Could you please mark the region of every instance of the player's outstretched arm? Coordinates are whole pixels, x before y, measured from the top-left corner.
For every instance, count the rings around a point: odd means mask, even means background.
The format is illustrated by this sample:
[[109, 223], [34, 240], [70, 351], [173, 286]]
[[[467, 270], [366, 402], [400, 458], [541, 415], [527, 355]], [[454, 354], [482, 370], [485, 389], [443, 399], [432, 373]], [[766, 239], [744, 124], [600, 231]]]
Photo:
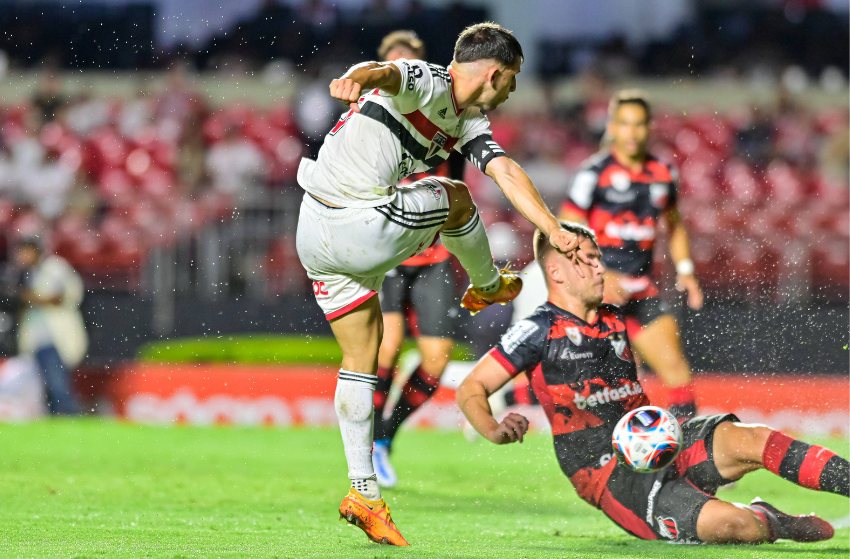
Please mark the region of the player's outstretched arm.
[[670, 227], [670, 236], [669, 244], [671, 257], [676, 267], [677, 275], [676, 288], [686, 293], [689, 307], [695, 310], [700, 309], [703, 305], [703, 292], [694, 272], [693, 262], [690, 258], [689, 241], [687, 231], [678, 209], [674, 206], [665, 212], [666, 218]]
[[486, 355], [476, 365], [458, 389], [457, 394], [457, 401], [460, 408], [472, 426], [484, 437], [496, 444], [506, 444], [523, 441], [523, 437], [528, 429], [528, 420], [520, 414], [510, 413], [500, 422], [494, 418], [488, 400], [489, 395], [505, 385], [511, 378], [510, 374], [493, 357]]
[[540, 196], [539, 192], [521, 166], [507, 156], [493, 158], [487, 165], [485, 173], [493, 179], [511, 203], [522, 215], [539, 229], [545, 233], [554, 247], [564, 253], [574, 252], [578, 255], [577, 249], [579, 244], [578, 236], [563, 229], [557, 219], [547, 207]]
[[378, 88], [392, 95], [398, 94], [401, 84], [401, 72], [394, 64], [377, 62], [363, 62], [352, 67], [339, 78], [332, 80], [329, 87], [330, 93], [332, 97], [350, 105], [352, 110], [358, 112], [357, 102], [363, 91]]

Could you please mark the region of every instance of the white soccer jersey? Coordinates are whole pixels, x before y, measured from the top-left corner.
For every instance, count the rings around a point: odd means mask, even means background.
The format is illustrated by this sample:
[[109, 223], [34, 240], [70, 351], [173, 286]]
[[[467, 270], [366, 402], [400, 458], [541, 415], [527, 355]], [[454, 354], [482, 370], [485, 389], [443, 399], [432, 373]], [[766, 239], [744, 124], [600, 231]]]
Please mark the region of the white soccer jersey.
[[432, 169], [447, 159], [452, 149], [457, 150], [483, 171], [490, 160], [505, 153], [493, 139], [488, 119], [476, 108], [457, 110], [452, 91], [452, 78], [447, 68], [416, 60], [401, 59], [391, 62], [401, 70], [401, 85], [398, 95], [392, 96], [378, 89], [366, 93], [359, 99], [360, 113], [345, 113], [325, 138], [316, 161], [303, 158], [298, 171], [298, 182], [307, 192], [336, 205], [347, 207], [377, 207], [391, 202], [395, 196], [395, 186], [408, 175]]

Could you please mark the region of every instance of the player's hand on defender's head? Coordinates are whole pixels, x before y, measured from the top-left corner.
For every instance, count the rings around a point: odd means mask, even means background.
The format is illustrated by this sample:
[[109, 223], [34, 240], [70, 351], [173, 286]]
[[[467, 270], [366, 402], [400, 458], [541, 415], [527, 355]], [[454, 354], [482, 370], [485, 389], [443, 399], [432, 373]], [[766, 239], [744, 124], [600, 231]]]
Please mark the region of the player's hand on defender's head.
[[487, 438], [492, 442], [496, 444], [509, 444], [515, 442], [523, 443], [523, 437], [528, 430], [529, 424], [527, 418], [519, 414], [513, 413], [509, 413], [498, 425], [498, 426]]
[[560, 227], [554, 229], [549, 233], [548, 238], [551, 245], [560, 252], [567, 255], [571, 260], [575, 259], [586, 264], [590, 264], [581, 255], [579, 248], [580, 244], [580, 237], [577, 235]]
[[350, 78], [343, 77], [331, 81], [329, 88], [331, 97], [339, 100], [349, 105], [350, 109], [355, 112], [359, 112], [359, 108], [358, 101], [361, 95], [361, 91], [362, 87], [360, 83]]

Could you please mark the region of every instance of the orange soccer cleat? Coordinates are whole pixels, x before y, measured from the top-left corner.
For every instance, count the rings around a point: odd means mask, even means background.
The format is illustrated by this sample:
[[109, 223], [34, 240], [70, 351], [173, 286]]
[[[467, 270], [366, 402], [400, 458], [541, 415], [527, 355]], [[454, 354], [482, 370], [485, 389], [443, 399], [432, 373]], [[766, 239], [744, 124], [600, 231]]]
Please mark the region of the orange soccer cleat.
[[400, 546], [409, 546], [408, 542], [401, 534], [394, 523], [388, 506], [383, 499], [369, 500], [352, 487], [339, 507], [340, 518], [344, 519], [351, 524], [363, 530], [369, 539], [376, 543]]
[[467, 289], [462, 298], [461, 303], [461, 307], [470, 311], [470, 315], [474, 315], [488, 306], [492, 304], [497, 303], [504, 305], [516, 298], [522, 288], [523, 283], [516, 273], [506, 269], [500, 270], [500, 285], [496, 290], [490, 293], [485, 293], [471, 285]]

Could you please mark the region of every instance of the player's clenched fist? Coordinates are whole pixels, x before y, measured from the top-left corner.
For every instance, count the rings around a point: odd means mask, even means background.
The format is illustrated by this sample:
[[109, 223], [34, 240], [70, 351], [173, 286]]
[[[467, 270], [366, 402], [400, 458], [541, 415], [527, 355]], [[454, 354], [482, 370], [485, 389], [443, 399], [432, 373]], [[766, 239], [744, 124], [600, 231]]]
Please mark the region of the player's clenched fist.
[[360, 83], [350, 78], [341, 78], [332, 80], [329, 87], [330, 95], [334, 98], [348, 104], [352, 110], [359, 111], [357, 103], [360, 96], [362, 87]]
[[551, 232], [548, 237], [551, 245], [556, 249], [562, 253], [567, 254], [574, 252], [577, 254], [579, 245], [579, 237], [575, 234], [559, 227]]
[[497, 444], [507, 444], [517, 442], [522, 443], [524, 434], [527, 432], [529, 424], [527, 418], [519, 414], [513, 413], [509, 413], [499, 424], [497, 428], [487, 438]]

